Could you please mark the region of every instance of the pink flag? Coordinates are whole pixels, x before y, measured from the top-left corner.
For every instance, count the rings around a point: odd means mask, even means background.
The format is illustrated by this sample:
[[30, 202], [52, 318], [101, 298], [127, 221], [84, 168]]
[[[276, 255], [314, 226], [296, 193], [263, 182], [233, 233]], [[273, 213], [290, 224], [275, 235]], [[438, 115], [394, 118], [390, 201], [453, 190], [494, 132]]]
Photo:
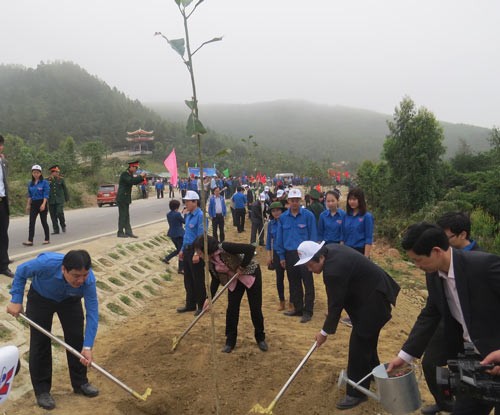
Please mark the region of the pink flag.
[[164, 165], [171, 175], [170, 183], [174, 186], [177, 186], [178, 179], [177, 166], [177, 162], [176, 158], [175, 149], [172, 150], [172, 151], [164, 161]]

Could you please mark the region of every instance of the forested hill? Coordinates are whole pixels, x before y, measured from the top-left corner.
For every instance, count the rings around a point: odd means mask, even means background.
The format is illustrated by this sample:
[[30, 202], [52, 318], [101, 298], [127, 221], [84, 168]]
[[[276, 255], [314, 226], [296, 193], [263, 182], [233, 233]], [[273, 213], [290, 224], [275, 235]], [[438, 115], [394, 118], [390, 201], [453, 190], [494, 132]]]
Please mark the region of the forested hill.
[[[338, 161], [345, 160], [360, 162], [367, 159], [377, 160], [380, 156], [384, 140], [389, 131], [386, 123], [392, 116], [371, 111], [337, 106], [326, 106], [303, 101], [291, 101], [281, 100], [277, 101], [251, 104], [206, 104], [200, 103], [200, 118], [204, 124], [221, 133], [242, 137], [253, 135], [258, 143], [282, 148], [286, 146], [293, 149], [296, 153]], [[469, 125], [440, 122], [444, 129], [447, 157], [452, 157], [465, 141], [473, 151], [483, 151], [490, 148], [486, 138], [491, 130]], [[147, 103], [147, 105], [169, 120], [182, 120], [182, 108], [181, 104], [161, 103]]]
[[76, 64], [65, 62], [58, 62], [47, 64], [41, 64], [35, 69], [14, 65], [0, 65], [0, 132], [21, 136], [28, 144], [35, 145], [44, 144], [49, 148], [56, 148], [60, 142], [68, 136], [72, 136], [77, 144], [92, 140], [101, 140], [109, 150], [123, 149], [126, 144], [126, 131], [133, 131], [139, 128], [154, 130], [159, 137], [176, 136], [176, 126], [163, 120], [158, 114], [145, 107], [138, 101], [130, 100], [121, 92], [88, 73]]

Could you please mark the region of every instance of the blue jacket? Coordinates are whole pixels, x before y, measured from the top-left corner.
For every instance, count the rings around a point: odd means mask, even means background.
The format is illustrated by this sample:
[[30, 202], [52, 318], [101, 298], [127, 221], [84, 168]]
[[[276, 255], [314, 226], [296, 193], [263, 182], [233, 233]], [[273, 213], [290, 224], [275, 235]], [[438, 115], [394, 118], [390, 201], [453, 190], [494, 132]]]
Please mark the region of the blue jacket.
[[313, 213], [305, 208], [301, 207], [297, 215], [293, 216], [290, 209], [281, 214], [278, 225], [275, 249], [281, 260], [285, 260], [285, 251], [293, 251], [297, 249], [301, 242], [308, 240], [311, 241], [318, 241], [317, 232], [316, 219]]
[[247, 202], [247, 197], [241, 192], [236, 192], [232, 197], [232, 199], [234, 203], [234, 208], [237, 209], [242, 209], [246, 208]]
[[[208, 213], [211, 218], [214, 218], [216, 215], [216, 211], [215, 207], [216, 197], [212, 195], [209, 200], [209, 202]], [[219, 198], [221, 202], [222, 212], [222, 214], [225, 218], [227, 211], [224, 196], [223, 198], [222, 194]]]
[[195, 240], [198, 236], [203, 235], [204, 231], [203, 222], [203, 214], [201, 208], [197, 208], [192, 212], [187, 214], [184, 219], [185, 221], [185, 231], [184, 236], [183, 245], [181, 250], [184, 251], [187, 245], [191, 245]]
[[47, 180], [40, 180], [39, 182], [35, 184], [31, 181], [28, 184], [28, 197], [32, 199], [33, 200], [39, 200], [48, 199], [50, 194], [50, 188], [49, 184]]
[[267, 232], [266, 249], [268, 251], [275, 250], [276, 244], [276, 238], [278, 226], [279, 219], [274, 219], [273, 217], [273, 219], [269, 221], [268, 226]]
[[169, 225], [169, 229], [166, 235], [172, 238], [180, 237], [184, 236], [185, 231], [184, 230], [183, 225], [185, 222], [183, 217], [180, 212], [176, 210], [177, 211], [169, 211], [166, 216]]
[[333, 243], [338, 243], [343, 240], [342, 230], [343, 226], [343, 221], [346, 214], [344, 210], [338, 208], [337, 211], [332, 217], [330, 210], [326, 210], [322, 212], [319, 217], [318, 228], [318, 237], [320, 241], [325, 241], [326, 244]]
[[368, 211], [363, 215], [357, 215], [355, 216], [347, 214], [345, 215], [343, 225], [343, 240], [345, 245], [354, 248], [361, 248], [367, 245], [371, 245], [373, 242], [373, 231], [374, 225], [373, 216]]

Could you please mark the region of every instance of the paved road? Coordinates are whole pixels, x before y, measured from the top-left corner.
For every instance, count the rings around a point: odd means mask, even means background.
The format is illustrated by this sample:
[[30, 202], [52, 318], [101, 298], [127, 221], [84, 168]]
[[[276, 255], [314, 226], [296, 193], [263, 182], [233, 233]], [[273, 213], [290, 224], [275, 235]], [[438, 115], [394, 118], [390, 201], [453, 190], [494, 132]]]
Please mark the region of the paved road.
[[[9, 254], [12, 260], [16, 261], [23, 258], [45, 250], [54, 250], [74, 243], [78, 241], [94, 239], [104, 235], [116, 234], [117, 229], [118, 211], [116, 206], [111, 207], [107, 205], [100, 208], [96, 207], [71, 210], [66, 210], [65, 214], [67, 225], [67, 232], [56, 235], [51, 235], [51, 243], [47, 245], [41, 245], [44, 239], [42, 226], [38, 217], [36, 225], [34, 243], [33, 247], [27, 247], [21, 244], [27, 240], [29, 219], [27, 215], [20, 217], [11, 217], [9, 229]], [[146, 199], [134, 200], [130, 207], [131, 225], [137, 235], [141, 234], [139, 227], [157, 222], [159, 223], [159, 229], [167, 229], [166, 219], [165, 215], [168, 211], [169, 198], [159, 199], [152, 197]], [[50, 216], [48, 220], [50, 230], [52, 231]]]

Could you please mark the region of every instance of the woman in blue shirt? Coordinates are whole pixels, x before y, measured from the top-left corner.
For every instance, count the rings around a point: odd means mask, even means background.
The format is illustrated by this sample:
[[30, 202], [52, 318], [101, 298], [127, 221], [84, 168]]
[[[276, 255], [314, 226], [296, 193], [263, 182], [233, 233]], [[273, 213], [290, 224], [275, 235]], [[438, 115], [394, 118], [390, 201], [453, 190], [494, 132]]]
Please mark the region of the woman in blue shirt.
[[364, 192], [359, 188], [355, 188], [350, 190], [347, 196], [347, 200], [346, 213], [343, 224], [343, 238], [344, 244], [360, 252], [369, 258], [373, 241], [373, 216], [367, 210]]
[[49, 197], [50, 189], [48, 181], [44, 180], [42, 173], [42, 169], [40, 165], [32, 165], [32, 179], [28, 184], [28, 197], [26, 209], [30, 216], [29, 225], [29, 234], [28, 241], [23, 243], [23, 245], [32, 246], [35, 232], [35, 225], [37, 216], [40, 215], [40, 219], [44, 230], [45, 238], [43, 244], [49, 244], [50, 242], [49, 227], [47, 221], [47, 216], [48, 212], [47, 203]]
[[337, 190], [331, 190], [326, 193], [325, 201], [327, 209], [322, 212], [319, 217], [318, 228], [318, 237], [320, 241], [325, 241], [326, 244], [335, 243], [340, 243], [342, 240], [342, 232], [343, 222], [346, 212], [338, 207], [340, 194]]
[[[183, 226], [185, 222], [184, 218], [179, 211], [180, 203], [177, 199], [172, 199], [169, 203], [170, 210], [166, 216], [169, 225], [169, 229], [167, 234], [170, 238], [175, 246], [175, 250], [171, 252], [162, 259], [164, 263], [168, 264], [171, 259], [178, 255], [183, 245], [184, 233], [185, 232]], [[183, 260], [179, 259], [178, 264], [178, 274], [184, 274], [184, 264]]]

